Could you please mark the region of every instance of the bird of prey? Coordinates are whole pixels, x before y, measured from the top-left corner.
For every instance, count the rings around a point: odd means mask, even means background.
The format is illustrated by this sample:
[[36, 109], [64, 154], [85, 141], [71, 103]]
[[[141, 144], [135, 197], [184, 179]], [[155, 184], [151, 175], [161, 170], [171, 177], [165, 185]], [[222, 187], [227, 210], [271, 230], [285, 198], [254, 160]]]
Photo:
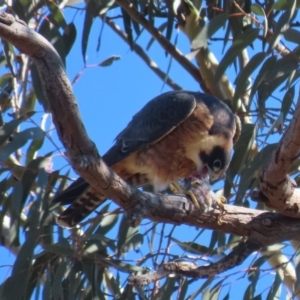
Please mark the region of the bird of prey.
[[[189, 177], [192, 173], [197, 173], [199, 177], [207, 175], [213, 180], [221, 177], [228, 167], [231, 158], [234, 140], [236, 136], [236, 131], [237, 124], [235, 116], [231, 111], [228, 106], [218, 99], [210, 95], [198, 92], [182, 91], [173, 91], [162, 94], [148, 102], [132, 119], [127, 126], [115, 139], [115, 143], [103, 156], [104, 162], [123, 179], [136, 186], [152, 185], [156, 191], [162, 191], [171, 183], [183, 178]], [[57, 223], [65, 227], [73, 227], [84, 219], [106, 199], [80, 177], [64, 191], [54, 198], [52, 202], [70, 206], [58, 217]]]

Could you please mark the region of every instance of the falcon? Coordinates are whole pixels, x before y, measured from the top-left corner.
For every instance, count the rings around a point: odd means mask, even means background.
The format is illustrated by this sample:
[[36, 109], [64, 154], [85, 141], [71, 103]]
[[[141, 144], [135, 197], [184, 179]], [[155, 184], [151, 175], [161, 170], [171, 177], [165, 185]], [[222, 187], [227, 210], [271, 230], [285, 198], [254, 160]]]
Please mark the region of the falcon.
[[[162, 94], [148, 102], [132, 119], [124, 130], [116, 137], [114, 145], [103, 155], [103, 159], [107, 165], [123, 179], [137, 187], [151, 184], [155, 191], [163, 191], [172, 183], [196, 173], [198, 177], [209, 175], [210, 179], [214, 180], [221, 177], [228, 167], [232, 153], [233, 145], [237, 135], [237, 119], [228, 106], [218, 99], [210, 95], [198, 92], [184, 91], [173, 91]], [[54, 198], [52, 202], [70, 206], [57, 218], [58, 224], [64, 227], [73, 227], [84, 219], [104, 201], [105, 197], [99, 193], [82, 178], [78, 178], [64, 191]]]

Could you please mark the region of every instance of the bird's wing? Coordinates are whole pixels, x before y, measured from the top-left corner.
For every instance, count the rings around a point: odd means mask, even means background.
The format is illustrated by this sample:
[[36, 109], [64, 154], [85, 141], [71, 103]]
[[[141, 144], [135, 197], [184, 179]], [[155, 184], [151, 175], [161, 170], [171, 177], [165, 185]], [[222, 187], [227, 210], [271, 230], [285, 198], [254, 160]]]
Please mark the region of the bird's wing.
[[103, 157], [108, 166], [112, 166], [136, 152], [154, 144], [171, 132], [192, 114], [196, 106], [196, 99], [193, 93], [185, 91], [176, 91], [174, 92], [170, 92], [160, 95], [149, 102], [135, 115], [127, 126], [115, 139], [115, 143], [107, 152]]

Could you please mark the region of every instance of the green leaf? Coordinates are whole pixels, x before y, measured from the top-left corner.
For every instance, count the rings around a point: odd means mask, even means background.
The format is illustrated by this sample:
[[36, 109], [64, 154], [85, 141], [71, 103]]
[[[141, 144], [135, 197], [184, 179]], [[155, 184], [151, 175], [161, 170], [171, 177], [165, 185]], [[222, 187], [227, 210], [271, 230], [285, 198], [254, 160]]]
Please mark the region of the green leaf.
[[53, 269], [55, 264], [59, 257], [56, 254], [48, 253], [43, 252], [36, 257], [31, 269], [31, 271], [26, 291], [26, 295], [25, 299], [31, 299], [31, 298], [33, 292], [36, 288], [38, 283], [42, 278], [44, 276], [44, 272], [47, 266]]
[[100, 237], [99, 235], [94, 238], [94, 236], [92, 239], [92, 235], [87, 237], [88, 239], [84, 248], [83, 254], [85, 255], [97, 253], [100, 253], [105, 256], [107, 255], [107, 247], [110, 246], [110, 248], [115, 249], [114, 242], [108, 239], [104, 239], [104, 237]]
[[31, 128], [25, 129], [24, 131], [20, 132], [14, 134], [13, 137], [12, 141], [6, 144], [2, 149], [0, 155], [0, 161], [6, 161], [12, 153], [23, 147], [28, 141], [28, 140], [33, 139], [33, 140], [38, 139], [42, 139], [44, 136], [44, 132], [38, 127], [33, 127]]
[[218, 246], [221, 248], [225, 246], [226, 244], [226, 234], [222, 232], [218, 232]]
[[76, 39], [77, 33], [77, 31], [74, 23], [72, 22], [68, 24], [64, 31], [62, 38], [64, 42], [65, 48], [65, 52], [66, 56], [68, 55], [73, 46]]
[[254, 28], [250, 28], [246, 30], [246, 31], [239, 35], [239, 37], [235, 40], [222, 59], [217, 68], [214, 80], [215, 85], [216, 83], [217, 85], [219, 81], [224, 74], [229, 65], [232, 64], [239, 54], [256, 39], [259, 33], [259, 29]]
[[223, 299], [224, 300], [229, 300], [230, 298], [230, 290]]
[[299, 31], [292, 28], [288, 28], [283, 34], [284, 37], [287, 41], [292, 42], [298, 45], [300, 44], [300, 33]]
[[207, 47], [208, 40], [222, 27], [224, 27], [229, 17], [228, 14], [224, 13], [218, 15], [211, 20], [204, 26], [203, 27], [199, 33], [193, 40], [191, 43], [191, 49], [196, 50], [194, 49], [205, 48]]
[[28, 113], [15, 120], [10, 121], [0, 128], [0, 146], [1, 146], [9, 139], [12, 134], [20, 124], [36, 113], [34, 112], [28, 112]]
[[209, 248], [200, 244], [193, 242], [181, 242], [178, 240], [174, 238], [172, 238], [172, 241], [175, 241], [178, 246], [183, 250], [194, 254], [202, 254], [206, 255], [210, 253], [210, 252]]
[[132, 31], [131, 22], [131, 18], [127, 12], [121, 7], [122, 16], [123, 16], [124, 31], [126, 32], [127, 36], [128, 43], [130, 46], [131, 50], [134, 43]]
[[[38, 32], [48, 40], [54, 47], [60, 56], [61, 59], [64, 65], [65, 67], [66, 65], [66, 54], [64, 41], [58, 27], [55, 24], [55, 19], [54, 21], [52, 15], [50, 15], [46, 18], [45, 18], [40, 27]], [[66, 24], [65, 27], [67, 26]]]
[[21, 182], [23, 190], [21, 202], [23, 207], [35, 181], [35, 180], [39, 173], [39, 170], [45, 169], [46, 165], [47, 164], [49, 159], [49, 155], [47, 156], [42, 156], [35, 159], [30, 162], [27, 167], [21, 179]]
[[20, 111], [21, 115], [26, 114], [26, 113], [34, 111], [34, 110], [36, 103], [37, 98], [36, 97], [36, 93], [35, 95], [34, 90], [31, 90], [30, 93], [27, 94], [23, 102], [22, 102]]
[[179, 292], [180, 292], [178, 296], [178, 300], [182, 300], [186, 299], [186, 294], [189, 286], [189, 282], [188, 282], [187, 278], [182, 278], [180, 282]]
[[2, 45], [6, 60], [7, 65], [12, 75], [15, 77], [17, 76], [16, 73], [17, 72], [15, 66], [14, 61], [16, 60], [15, 57], [15, 52], [14, 48], [12, 44], [7, 42], [6, 40], [2, 39], [1, 38]]
[[106, 285], [108, 289], [115, 297], [116, 298], [118, 298], [118, 294], [119, 296], [121, 293], [120, 288], [116, 280], [111, 272], [106, 268], [104, 271], [104, 276]]
[[[59, 195], [61, 191], [63, 191], [67, 186], [67, 181], [70, 179], [69, 176], [71, 170], [69, 169], [65, 174], [60, 181], [59, 187], [58, 185], [55, 195], [55, 196]], [[51, 211], [55, 209], [59, 206], [59, 203], [55, 203], [50, 205], [49, 210]]]
[[256, 286], [258, 281], [259, 281], [260, 275], [260, 268], [256, 268], [258, 269], [253, 269], [248, 271], [248, 280], [251, 282], [252, 286], [252, 290], [256, 291], [255, 290]]
[[62, 281], [64, 277], [68, 267], [67, 262], [61, 259], [61, 260], [58, 264], [57, 268], [53, 276], [53, 282], [52, 286], [53, 294], [53, 299], [63, 299], [63, 292]]
[[212, 234], [212, 235], [209, 246], [209, 251], [212, 252], [218, 241], [218, 233], [217, 231], [213, 231]]
[[222, 53], [224, 53], [225, 48], [228, 42], [232, 31], [231, 32], [231, 28], [232, 30], [230, 22], [227, 22], [226, 30], [225, 32], [223, 46]]
[[263, 264], [267, 262], [267, 260], [273, 255], [264, 255], [262, 256], [257, 259], [252, 263], [251, 268], [256, 269], [256, 268], [259, 269], [260, 269], [260, 268]]
[[224, 279], [220, 280], [214, 285], [214, 286], [210, 288], [210, 300], [217, 300], [219, 299], [219, 295], [222, 287], [222, 283], [226, 280]]
[[37, 180], [36, 199], [31, 206], [30, 209], [28, 216], [28, 223], [30, 228], [33, 227], [41, 227], [43, 224], [48, 213], [48, 203], [45, 201], [43, 201], [46, 190], [47, 183], [48, 179], [48, 175], [44, 168], [40, 168], [38, 174]]
[[264, 252], [262, 251], [267, 251], [268, 253], [277, 252], [282, 250], [288, 246], [284, 243], [278, 243], [274, 244], [269, 246], [268, 245], [266, 249], [264, 248], [263, 247], [261, 251]]
[[[12, 78], [12, 74], [10, 73], [4, 73], [0, 78], [0, 105], [1, 111], [2, 113], [8, 110], [11, 106], [11, 94], [13, 90]], [[3, 127], [3, 121], [1, 116], [0, 128], [2, 125]]]
[[283, 82], [287, 80], [290, 74], [288, 73], [284, 73], [280, 76], [276, 77], [274, 73], [275, 78], [272, 80], [267, 79], [261, 84], [257, 90], [258, 105], [259, 115], [262, 120], [266, 119], [265, 118], [264, 116], [266, 108], [265, 107], [265, 102], [269, 97]]
[[38, 150], [43, 146], [44, 142], [44, 136], [40, 139], [34, 139], [30, 144], [26, 152], [26, 159], [25, 164], [28, 165], [36, 156]]
[[120, 60], [121, 57], [116, 55], [112, 55], [114, 56], [111, 56], [100, 63], [99, 62], [98, 66], [106, 67], [112, 65], [114, 61]]
[[172, 36], [174, 25], [174, 13], [169, 9], [167, 13], [168, 13], [167, 20], [167, 28], [166, 33], [165, 35], [166, 39], [170, 41]]
[[13, 190], [11, 200], [11, 220], [9, 232], [9, 240], [10, 246], [15, 240], [18, 244], [19, 236], [20, 216], [22, 212], [23, 205], [22, 204], [22, 200], [23, 186], [21, 182], [17, 182], [14, 187]]
[[100, 7], [100, 10], [99, 14], [101, 15], [105, 14], [108, 10], [113, 9], [115, 7], [117, 7], [117, 5], [116, 5], [114, 0], [99, 0], [97, 1]]
[[118, 221], [119, 215], [115, 214], [111, 214], [102, 218], [101, 223], [100, 221], [99, 227], [95, 232], [103, 235], [107, 234], [110, 230], [114, 228], [114, 227]]
[[[208, 286], [212, 283], [215, 278], [211, 277], [206, 280], [205, 281], [200, 288], [190, 295], [188, 299], [199, 299], [195, 297], [197, 297], [197, 296], [205, 290], [206, 290]], [[201, 299], [203, 299], [202, 297]]]
[[274, 30], [274, 32], [271, 40], [269, 44], [268, 52], [270, 52], [276, 47], [280, 40], [283, 33], [288, 29], [290, 25], [289, 23], [294, 14], [296, 7], [296, 0], [292, 0], [288, 2], [290, 3], [290, 9], [287, 9], [280, 17]]
[[27, 236], [25, 241], [21, 248], [21, 249], [17, 257], [13, 267], [11, 276], [7, 279], [1, 287], [1, 291], [0, 296], [1, 300], [22, 299], [26, 291], [29, 282], [28, 280], [30, 276], [33, 256], [35, 247], [40, 233], [40, 229], [34, 228], [27, 232]]
[[158, 291], [158, 292], [153, 299], [153, 300], [164, 299], [171, 299], [172, 297], [173, 292], [175, 287], [176, 279], [177, 278], [172, 277], [168, 277], [163, 285]]
[[43, 87], [40, 79], [39, 74], [37, 69], [33, 63], [31, 63], [30, 66], [31, 75], [33, 87], [34, 87], [34, 91], [39, 102], [43, 107], [44, 111], [50, 111], [48, 99], [43, 89]]
[[89, 36], [94, 19], [98, 16], [102, 8], [107, 4], [104, 3], [110, 2], [112, 1], [105, 1], [91, 0], [87, 2], [86, 11], [84, 22], [81, 44], [83, 60], [85, 64], [86, 62], [86, 51], [87, 49]]
[[280, 59], [278, 59], [275, 66], [268, 73], [265, 82], [266, 84], [270, 85], [271, 82], [280, 77], [284, 75], [289, 74], [294, 71], [297, 70], [297, 60], [294, 56], [293, 54], [289, 54]]
[[254, 143], [257, 136], [257, 132], [258, 126], [254, 124], [243, 124], [241, 135], [234, 147], [234, 154], [229, 167], [228, 171], [227, 171], [230, 177], [233, 178], [233, 176], [237, 174], [243, 169], [247, 162], [247, 159], [249, 155], [249, 152], [252, 148]]
[[125, 254], [123, 251], [123, 250], [127, 249], [127, 245], [126, 248], [123, 248], [126, 243], [133, 237], [137, 234], [138, 234], [139, 227], [134, 228], [129, 226], [125, 216], [123, 216], [122, 220], [121, 220], [119, 228], [118, 237], [117, 247], [118, 251], [117, 250], [118, 255]]
[[135, 288], [132, 285], [128, 284], [127, 284], [124, 289], [124, 290], [122, 294], [118, 300], [134, 300], [136, 299], [134, 291]]
[[251, 12], [259, 16], [263, 16], [264, 18], [264, 32], [263, 36], [266, 37], [268, 30], [268, 20], [264, 9], [261, 5], [257, 3], [253, 3], [252, 5], [251, 3]]
[[125, 272], [131, 274], [135, 272], [140, 272], [143, 274], [150, 271], [149, 270], [148, 268], [147, 268], [129, 264], [123, 261], [119, 260], [110, 259], [106, 259], [105, 262], [106, 263], [116, 269], [120, 271]]
[[289, 89], [288, 89], [283, 98], [281, 110], [283, 117], [283, 122], [284, 122], [293, 102], [293, 101], [295, 94], [295, 86], [293, 86]]
[[281, 287], [284, 279], [283, 270], [279, 268], [278, 267], [276, 274], [275, 279], [270, 289], [266, 299], [268, 300], [281, 299]]
[[[272, 9], [277, 10], [287, 10], [291, 9], [292, 5], [293, 5], [294, 1], [288, 0], [280, 0], [278, 1], [274, 3], [273, 2]], [[299, 5], [296, 6], [299, 7]]]
[[149, 0], [148, 3], [148, 17], [149, 23], [152, 25], [150, 26], [154, 26], [155, 14], [155, 7], [154, 0]]
[[255, 288], [252, 283], [250, 283], [247, 288], [244, 294], [244, 295], [243, 299], [246, 300], [252, 299], [254, 298]]
[[266, 58], [267, 54], [263, 52], [259, 52], [253, 56], [245, 67], [241, 71], [237, 77], [235, 81], [236, 88], [235, 91], [233, 99], [234, 103], [235, 102], [244, 94], [249, 87], [250, 80], [249, 79], [251, 75], [258, 67], [263, 61]]
[[252, 189], [257, 186], [255, 185], [257, 184], [253, 184], [253, 181], [262, 169], [268, 165], [272, 154], [275, 149], [276, 149], [277, 145], [277, 143], [273, 144], [266, 145], [254, 158], [253, 161], [246, 166], [242, 169], [241, 174], [240, 181], [236, 195], [235, 199], [234, 204], [241, 204], [246, 191], [251, 188]]
[[[141, 33], [140, 24], [133, 19], [131, 19], [134, 30], [137, 36], [136, 40], [140, 35]], [[131, 0], [131, 2], [135, 8], [137, 10], [138, 10], [139, 2], [138, 0]]]
[[45, 251], [52, 253], [54, 253], [63, 256], [71, 256], [75, 255], [75, 254], [74, 250], [69, 246], [71, 245], [65, 245], [67, 244], [61, 245], [63, 244], [56, 243], [51, 245], [45, 244], [44, 247]]
[[251, 93], [249, 99], [250, 99], [249, 106], [250, 108], [251, 102], [251, 101], [259, 86], [263, 81], [272, 68], [273, 68], [275, 64], [276, 66], [277, 58], [276, 56], [271, 56], [265, 61], [253, 83]]
[[61, 10], [60, 9], [53, 1], [47, 0], [46, 3], [48, 8], [51, 13], [51, 18], [55, 25], [64, 29], [67, 27], [67, 24]]
[[143, 243], [143, 235], [138, 233], [128, 238], [127, 238], [125, 243], [123, 244], [121, 249], [121, 253], [124, 254], [132, 250], [134, 250], [140, 247]]
[[[154, 37], [151, 37], [146, 47], [146, 50], [149, 51], [152, 45], [156, 40]], [[162, 32], [167, 28], [168, 24], [169, 23], [165, 22], [161, 24], [157, 29], [158, 30], [161, 32]]]

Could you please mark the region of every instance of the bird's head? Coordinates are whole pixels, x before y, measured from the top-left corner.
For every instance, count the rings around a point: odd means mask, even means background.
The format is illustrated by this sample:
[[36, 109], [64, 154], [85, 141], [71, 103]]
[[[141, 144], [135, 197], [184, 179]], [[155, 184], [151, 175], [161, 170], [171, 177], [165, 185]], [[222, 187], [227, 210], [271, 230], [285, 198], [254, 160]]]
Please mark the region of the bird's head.
[[209, 151], [201, 151], [199, 155], [200, 160], [201, 164], [198, 169], [197, 172], [199, 172], [199, 177], [206, 176], [204, 175], [209, 175], [211, 181], [213, 181], [221, 177], [227, 169], [229, 165], [231, 159], [232, 151], [232, 146], [227, 149], [221, 146], [215, 146]]

